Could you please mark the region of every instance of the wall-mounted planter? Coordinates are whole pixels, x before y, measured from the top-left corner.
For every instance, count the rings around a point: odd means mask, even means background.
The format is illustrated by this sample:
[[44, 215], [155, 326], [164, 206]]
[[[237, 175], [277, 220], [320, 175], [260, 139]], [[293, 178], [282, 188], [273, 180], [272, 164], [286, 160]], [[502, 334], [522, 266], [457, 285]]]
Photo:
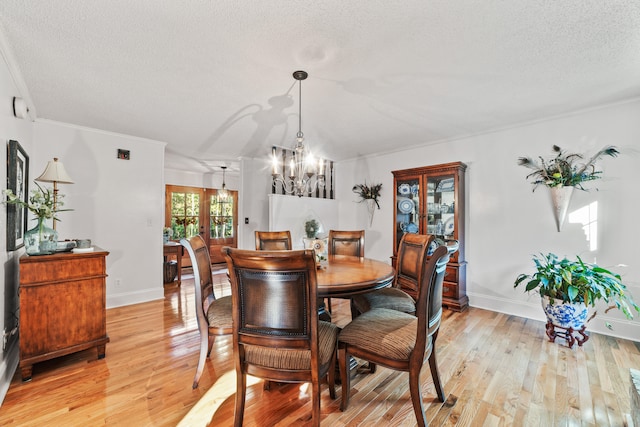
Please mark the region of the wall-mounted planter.
[[566, 216], [571, 199], [574, 189], [572, 186], [557, 186], [555, 187], [548, 187], [553, 207], [557, 231], [560, 232]]
[[371, 199], [367, 199], [366, 202], [369, 221], [369, 228], [371, 228], [373, 221], [375, 211], [376, 207], [376, 203], [375, 200]]

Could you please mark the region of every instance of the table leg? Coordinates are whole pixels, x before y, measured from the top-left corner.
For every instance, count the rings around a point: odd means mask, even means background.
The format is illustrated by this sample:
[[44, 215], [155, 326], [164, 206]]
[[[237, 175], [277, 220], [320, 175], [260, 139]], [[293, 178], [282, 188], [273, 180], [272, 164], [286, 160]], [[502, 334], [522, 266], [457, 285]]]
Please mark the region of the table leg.
[[331, 322], [331, 314], [326, 308], [324, 298], [318, 298], [318, 311], [319, 319], [324, 321]]
[[180, 286], [181, 284], [181, 279], [182, 263], [183, 251], [184, 249], [181, 245], [177, 252], [176, 259], [177, 257], [177, 285]]

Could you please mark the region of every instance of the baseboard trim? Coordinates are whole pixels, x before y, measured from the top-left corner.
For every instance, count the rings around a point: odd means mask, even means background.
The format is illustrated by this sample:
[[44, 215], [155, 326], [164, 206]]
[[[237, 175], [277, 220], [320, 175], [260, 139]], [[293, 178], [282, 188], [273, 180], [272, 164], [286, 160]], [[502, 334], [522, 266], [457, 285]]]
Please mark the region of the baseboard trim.
[[5, 398], [14, 375], [19, 363], [19, 349], [18, 340], [13, 340], [13, 344], [3, 353], [3, 358], [0, 362], [0, 407]]
[[112, 295], [108, 295], [106, 299], [106, 309], [112, 308], [136, 304], [151, 301], [164, 299], [164, 290], [161, 288], [148, 289], [132, 292], [119, 293]]
[[[541, 306], [539, 296], [533, 294], [528, 301], [516, 301], [505, 298], [478, 294], [468, 293], [469, 301], [469, 306], [530, 319], [547, 322]], [[613, 337], [625, 339], [636, 342], [640, 336], [640, 322], [616, 318], [602, 314], [602, 309], [597, 316], [590, 321], [587, 326], [587, 331], [601, 334]], [[606, 327], [607, 322], [611, 325], [611, 329]]]

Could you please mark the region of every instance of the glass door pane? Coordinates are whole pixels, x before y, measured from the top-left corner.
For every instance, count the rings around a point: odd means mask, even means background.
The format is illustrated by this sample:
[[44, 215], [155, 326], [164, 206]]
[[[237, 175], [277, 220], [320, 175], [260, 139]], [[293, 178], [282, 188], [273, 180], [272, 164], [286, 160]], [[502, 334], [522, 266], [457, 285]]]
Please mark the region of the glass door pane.
[[435, 235], [442, 238], [453, 238], [455, 231], [455, 209], [454, 202], [455, 198], [454, 175], [444, 175], [446, 176], [428, 177], [427, 188], [427, 233]]
[[226, 197], [222, 197], [217, 193], [210, 196], [210, 239], [218, 239], [231, 238], [235, 237], [234, 222], [234, 199], [231, 195], [227, 194]]
[[404, 233], [420, 233], [421, 208], [420, 197], [420, 177], [416, 176], [401, 180], [397, 179], [396, 210], [396, 239], [395, 246], [397, 248]]
[[223, 197], [218, 190], [208, 189], [206, 192], [207, 205], [209, 250], [212, 263], [221, 263], [226, 262], [220, 250], [225, 246], [237, 247], [237, 191], [227, 191], [226, 197]]
[[170, 225], [173, 231], [172, 239], [177, 240], [184, 238], [190, 238], [198, 234], [200, 229], [200, 195], [196, 193], [171, 192], [171, 210]]

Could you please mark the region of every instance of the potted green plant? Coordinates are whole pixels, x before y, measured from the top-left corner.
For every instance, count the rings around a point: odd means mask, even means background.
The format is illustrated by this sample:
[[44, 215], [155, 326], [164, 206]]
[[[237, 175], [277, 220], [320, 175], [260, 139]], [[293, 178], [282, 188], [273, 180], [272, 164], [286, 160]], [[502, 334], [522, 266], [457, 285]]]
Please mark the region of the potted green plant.
[[[547, 328], [547, 335], [553, 341], [557, 335], [554, 326], [566, 330], [570, 334], [574, 331], [581, 331], [584, 338], [582, 342], [578, 338], [579, 346], [589, 338], [584, 333], [586, 323], [596, 315], [595, 310], [591, 317], [587, 318], [588, 307], [595, 307], [596, 301], [602, 300], [610, 305], [605, 312], [615, 308], [620, 309], [629, 320], [633, 318], [631, 307], [640, 314], [640, 308], [633, 300], [622, 281], [621, 276], [595, 264], [586, 263], [578, 256], [576, 261], [565, 258], [561, 259], [553, 253], [532, 257], [537, 270], [532, 274], [519, 274], [515, 281], [514, 288], [524, 283], [526, 292], [536, 291], [541, 295], [543, 308], [548, 319]], [[573, 336], [565, 337], [573, 346]], [[607, 321], [606, 326], [612, 328]]]
[[58, 234], [56, 230], [47, 226], [45, 220], [50, 219], [53, 221], [60, 221], [57, 216], [57, 212], [68, 211], [72, 209], [60, 209], [63, 204], [64, 195], [60, 192], [55, 199], [53, 190], [41, 187], [38, 183], [33, 181], [37, 188], [32, 189], [29, 198], [27, 202], [23, 201], [9, 189], [4, 190], [5, 200], [5, 204], [13, 204], [21, 208], [27, 208], [33, 215], [38, 224], [35, 227], [26, 231], [24, 235], [25, 250], [28, 255], [41, 255], [54, 253], [57, 249], [58, 239]]
[[596, 170], [595, 163], [604, 156], [616, 157], [619, 153], [615, 146], [605, 146], [586, 161], [583, 161], [584, 155], [577, 153], [568, 153], [555, 144], [553, 147], [554, 157], [545, 160], [542, 156], [538, 157], [539, 161], [529, 157], [518, 157], [518, 164], [533, 170], [525, 179], [532, 179], [533, 191], [541, 184], [549, 189], [554, 209], [557, 228], [560, 232], [574, 188], [585, 190], [582, 184], [589, 181], [601, 178], [602, 171]]

